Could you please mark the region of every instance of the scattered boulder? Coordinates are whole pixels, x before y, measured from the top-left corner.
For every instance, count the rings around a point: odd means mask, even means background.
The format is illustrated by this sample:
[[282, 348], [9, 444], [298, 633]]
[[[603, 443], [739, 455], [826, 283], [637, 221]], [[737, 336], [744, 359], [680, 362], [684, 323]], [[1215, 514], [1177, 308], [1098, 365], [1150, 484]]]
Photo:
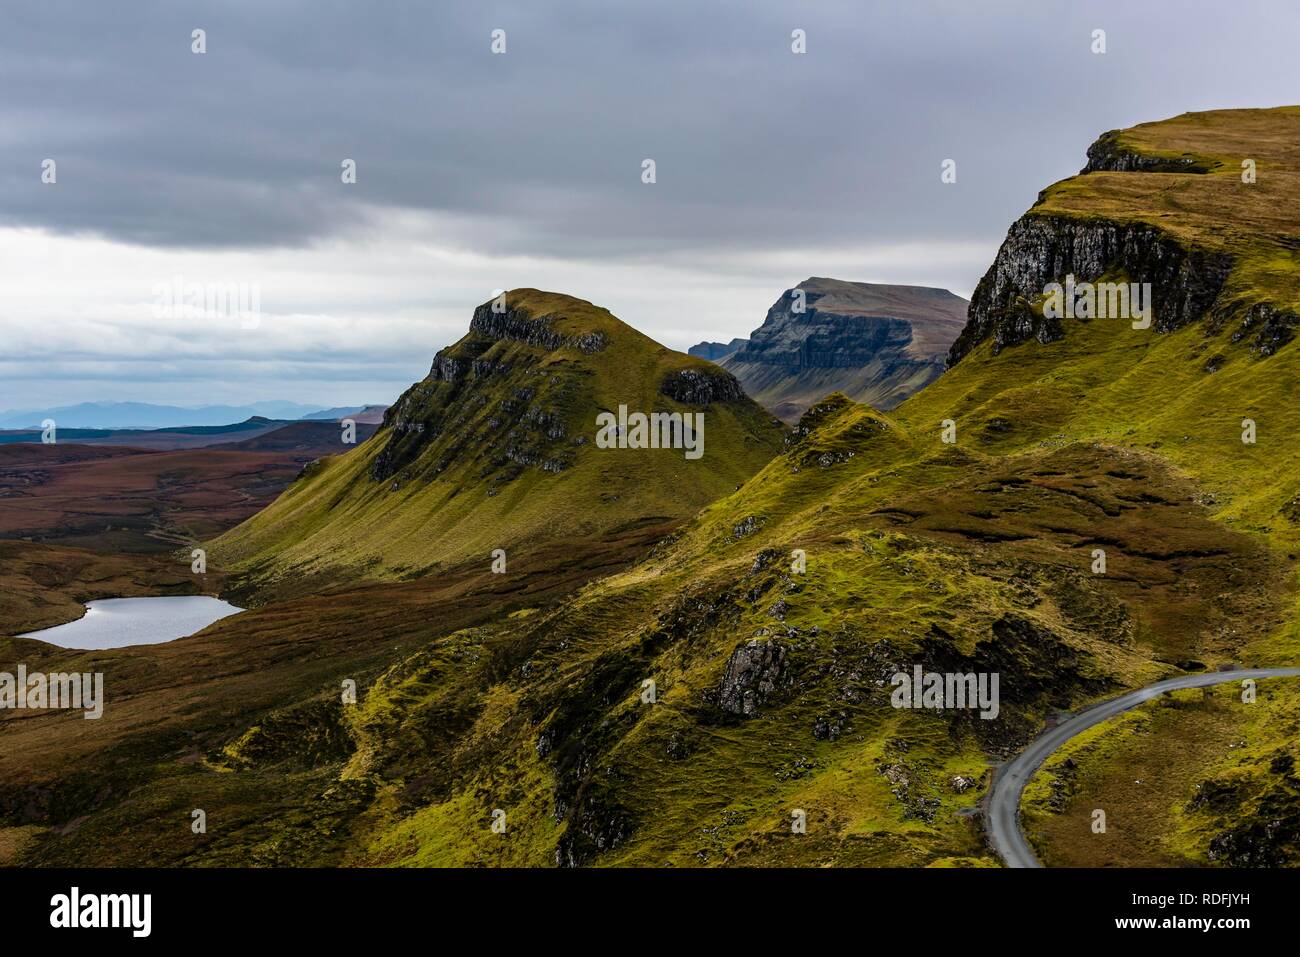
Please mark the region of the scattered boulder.
[[745, 717], [753, 716], [772, 696], [783, 683], [786, 675], [787, 649], [773, 641], [755, 638], [736, 649], [728, 660], [724, 676], [717, 693], [717, 705], [726, 712]]

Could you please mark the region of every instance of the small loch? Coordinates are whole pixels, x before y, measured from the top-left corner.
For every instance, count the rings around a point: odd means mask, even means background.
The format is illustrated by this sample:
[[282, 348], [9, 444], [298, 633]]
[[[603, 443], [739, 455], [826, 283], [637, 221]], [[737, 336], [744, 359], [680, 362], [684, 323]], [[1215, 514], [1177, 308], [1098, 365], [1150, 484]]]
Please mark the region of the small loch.
[[164, 596], [97, 600], [86, 603], [86, 615], [75, 621], [22, 635], [68, 649], [95, 650], [168, 642], [197, 633], [217, 621], [245, 610], [226, 602], [209, 596]]

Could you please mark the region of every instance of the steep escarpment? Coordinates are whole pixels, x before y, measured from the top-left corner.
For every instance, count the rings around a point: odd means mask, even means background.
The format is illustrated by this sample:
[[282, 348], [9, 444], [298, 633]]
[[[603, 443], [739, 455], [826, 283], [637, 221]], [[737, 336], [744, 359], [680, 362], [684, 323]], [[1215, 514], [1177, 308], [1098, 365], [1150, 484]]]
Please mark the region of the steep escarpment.
[[[1229, 346], [1245, 343], [1258, 358], [1273, 355], [1291, 339], [1297, 324], [1296, 289], [1300, 229], [1290, 200], [1300, 182], [1300, 158], [1294, 136], [1300, 129], [1300, 109], [1288, 108], [1200, 113], [1104, 134], [1088, 149], [1088, 161], [1080, 174], [1044, 190], [1036, 204], [1013, 227], [972, 298], [970, 321], [949, 352], [949, 365], [954, 365], [987, 339], [993, 352], [1028, 341], [1050, 342], [1067, 334], [1058, 310], [1046, 308], [1048, 284], [1067, 282], [1136, 284], [1148, 287], [1155, 332], [1168, 334], [1196, 322], [1203, 325], [1207, 341], [1226, 331]], [[1207, 363], [1213, 373], [1227, 357], [1215, 354]]]
[[1125, 141], [1124, 131], [1112, 130], [1101, 135], [1087, 150], [1087, 163], [1080, 173], [1109, 172], [1206, 173], [1224, 164], [1216, 160], [1187, 154], [1179, 155], [1162, 155], [1156, 152], [1146, 151]]
[[[1156, 457], [1192, 481], [1191, 498], [1204, 506], [1219, 544], [1179, 549], [1199, 560], [1233, 540], [1257, 554], [1219, 586], [1220, 594], [1259, 605], [1242, 620], [1260, 626], [1243, 642], [1229, 619], [1210, 629], [1230, 641], [1222, 649], [1234, 663], [1287, 666], [1300, 662], [1300, 616], [1296, 608], [1296, 556], [1300, 549], [1300, 414], [1293, 397], [1300, 374], [1300, 343], [1294, 341], [1300, 307], [1300, 107], [1190, 114], [1105, 135], [1090, 151], [1084, 173], [1049, 188], [1012, 230], [973, 299], [970, 324], [952, 350], [952, 369], [906, 410], [932, 422], [950, 419], [968, 447], [986, 452], [1084, 441]], [[1045, 861], [1076, 866], [1109, 864], [1255, 866], [1296, 862], [1300, 819], [1289, 771], [1299, 754], [1294, 733], [1293, 689], [1261, 681], [1260, 704], [1246, 704], [1240, 686], [1174, 695], [1100, 727], [1047, 766], [1027, 794], [1028, 834]], [[1072, 275], [1076, 283], [1150, 283], [1151, 327], [1138, 329], [1122, 315], [1045, 316], [1046, 287]], [[1078, 841], [1095, 809], [1104, 805], [1115, 824], [1102, 839]], [[1163, 659], [1187, 670], [1210, 662], [1167, 652]], [[1161, 536], [1184, 526], [1168, 514], [1150, 530]], [[1097, 544], [1113, 558], [1110, 535], [1098, 535]]]
[[1151, 300], [1158, 304], [1152, 326], [1160, 331], [1169, 331], [1204, 318], [1219, 296], [1231, 268], [1231, 258], [1226, 252], [1185, 246], [1159, 228], [1148, 224], [1085, 220], [1032, 213], [1019, 220], [1011, 228], [992, 266], [978, 285], [971, 301], [968, 323], [949, 350], [949, 364], [955, 364], [983, 340], [990, 339], [994, 352], [1032, 339], [1044, 344], [1064, 336], [1063, 319], [1043, 314], [1044, 290], [1050, 282], [1063, 282], [1069, 276], [1151, 283]]
[[[535, 549], [552, 540], [577, 542], [643, 523], [671, 525], [748, 477], [773, 453], [779, 441], [779, 425], [746, 396], [733, 376], [709, 363], [670, 351], [589, 302], [534, 290], [517, 290], [475, 309], [467, 336], [436, 354], [427, 377], [411, 387], [390, 407], [376, 436], [347, 455], [317, 462], [271, 507], [214, 544], [215, 554], [263, 586], [293, 580], [328, 580], [342, 576], [413, 578], [471, 560], [487, 564], [494, 549]], [[681, 448], [597, 448], [597, 415], [622, 408], [633, 412], [704, 416], [702, 458], [687, 458]]]
[[765, 321], [748, 340], [732, 340], [740, 347], [722, 354], [716, 361], [735, 374], [748, 393], [784, 420], [792, 423], [818, 399], [835, 391], [887, 410], [940, 375], [946, 350], [961, 329], [967, 302], [943, 289], [848, 282], [813, 277], [784, 292], [769, 310]]

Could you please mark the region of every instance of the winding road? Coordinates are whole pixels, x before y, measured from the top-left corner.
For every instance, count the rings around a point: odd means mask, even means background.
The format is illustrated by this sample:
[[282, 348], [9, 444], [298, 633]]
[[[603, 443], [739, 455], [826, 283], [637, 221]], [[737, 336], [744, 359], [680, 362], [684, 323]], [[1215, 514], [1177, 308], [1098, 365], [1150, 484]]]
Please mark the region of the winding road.
[[1083, 731], [1169, 691], [1203, 687], [1251, 678], [1256, 679], [1300, 676], [1300, 668], [1246, 669], [1188, 675], [1167, 679], [1086, 708], [1039, 735], [1021, 753], [998, 769], [987, 797], [985, 813], [986, 830], [990, 845], [1008, 867], [1031, 868], [1043, 866], [1028, 842], [1020, 826], [1019, 809], [1024, 788], [1032, 776], [1054, 751]]

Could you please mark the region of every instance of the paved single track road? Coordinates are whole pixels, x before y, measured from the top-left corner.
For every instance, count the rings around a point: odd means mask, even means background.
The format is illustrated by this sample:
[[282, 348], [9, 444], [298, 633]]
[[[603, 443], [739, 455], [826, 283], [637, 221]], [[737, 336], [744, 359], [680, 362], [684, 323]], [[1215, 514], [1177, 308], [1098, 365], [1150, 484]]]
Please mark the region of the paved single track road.
[[1008, 867], [1043, 867], [1020, 827], [1019, 808], [1025, 785], [1052, 753], [1078, 734], [1108, 719], [1172, 690], [1195, 688], [1242, 680], [1300, 676], [1300, 668], [1246, 669], [1186, 675], [1167, 679], [1086, 708], [1039, 735], [1018, 755], [997, 770], [986, 802], [985, 813], [986, 831], [992, 848]]

